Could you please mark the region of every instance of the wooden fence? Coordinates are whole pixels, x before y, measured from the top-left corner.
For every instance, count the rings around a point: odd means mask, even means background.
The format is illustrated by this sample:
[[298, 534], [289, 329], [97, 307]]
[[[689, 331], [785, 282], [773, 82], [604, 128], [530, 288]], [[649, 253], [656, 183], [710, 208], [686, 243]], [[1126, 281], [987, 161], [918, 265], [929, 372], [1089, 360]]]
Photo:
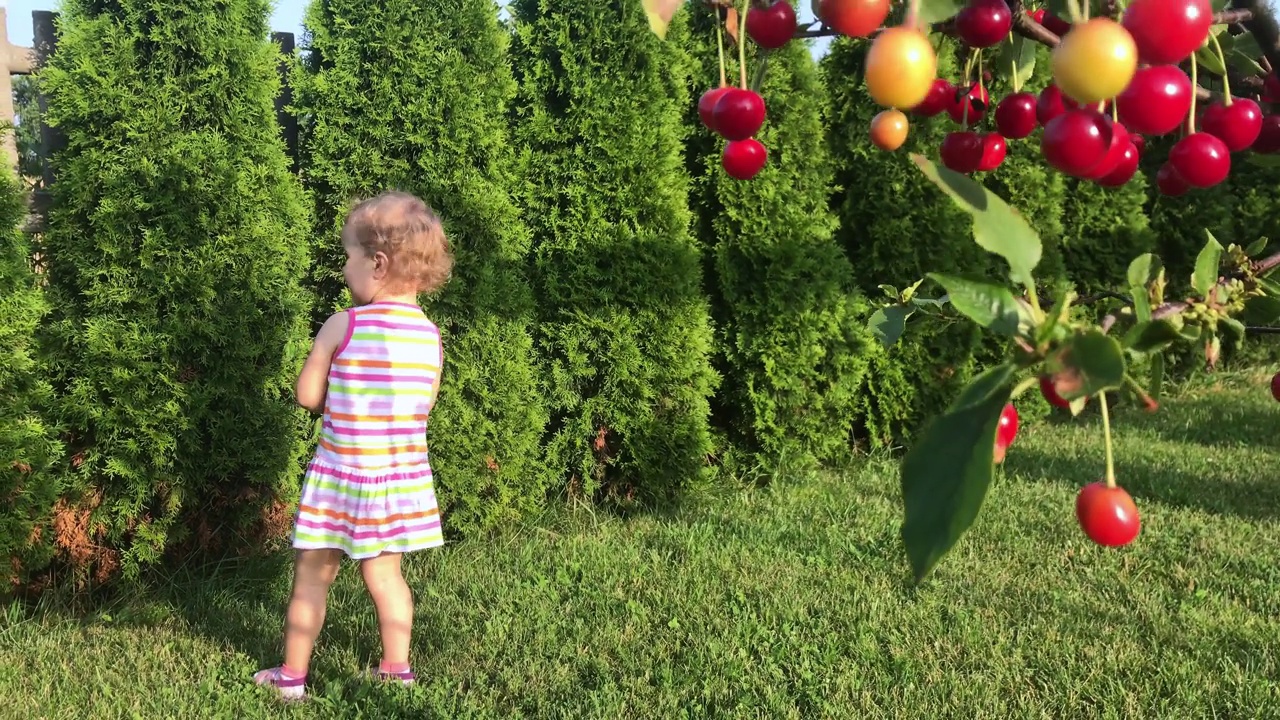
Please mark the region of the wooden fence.
[[[56, 50], [58, 13], [50, 11], [32, 11], [33, 48], [11, 45], [8, 38], [7, 9], [0, 5], [0, 56], [7, 68], [7, 72], [0, 72], [0, 123], [6, 124], [3, 134], [3, 151], [8, 164], [20, 175], [16, 136], [13, 129], [15, 121], [12, 75], [32, 75], [45, 65]], [[44, 227], [44, 215], [49, 203], [48, 189], [53, 183], [52, 169], [48, 159], [63, 147], [63, 139], [58, 131], [42, 122], [48, 105], [42, 94], [38, 100], [42, 120], [39, 132], [42, 173], [30, 195], [30, 213], [26, 227], [27, 232], [38, 232]], [[277, 119], [296, 172], [298, 163], [298, 131], [297, 118], [287, 110], [292, 101], [292, 90], [286, 78], [287, 61], [295, 52], [295, 37], [293, 33], [273, 32], [271, 38], [280, 48], [281, 56], [278, 68], [282, 78], [281, 91], [275, 101]]]

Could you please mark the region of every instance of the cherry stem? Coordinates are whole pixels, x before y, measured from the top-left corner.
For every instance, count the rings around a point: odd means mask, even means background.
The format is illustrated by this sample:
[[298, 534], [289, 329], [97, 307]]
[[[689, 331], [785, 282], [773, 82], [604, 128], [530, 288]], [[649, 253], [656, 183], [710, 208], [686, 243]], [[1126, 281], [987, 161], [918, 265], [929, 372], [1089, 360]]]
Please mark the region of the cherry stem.
[[[1228, 72], [1224, 72], [1222, 76], [1223, 90], [1224, 98], [1223, 103], [1225, 107], [1230, 107], [1233, 102], [1229, 83]], [[1225, 56], [1216, 35], [1211, 32], [1210, 37], [1212, 41], [1223, 68], [1227, 68], [1227, 64]]]
[[904, 23], [908, 27], [914, 29], [918, 29], [918, 13], [920, 2], [920, 0], [909, 0], [908, 7]]
[[1108, 403], [1105, 391], [1099, 393], [1099, 397], [1104, 435], [1105, 457], [1106, 472], [1105, 481], [1108, 488], [1116, 488], [1116, 481], [1112, 437], [1110, 422]]
[[750, 0], [743, 0], [741, 18], [738, 24], [738, 37], [740, 72], [740, 85], [743, 90], [747, 89], [748, 85], [746, 65], [746, 32], [745, 32], [747, 16], [750, 11]]
[[[1196, 98], [1196, 93], [1192, 93], [1190, 108], [1187, 121], [1188, 134], [1195, 134], [1195, 117], [1197, 101]], [[1198, 66], [1194, 52], [1190, 55], [1191, 63], [1191, 83], [1193, 88], [1197, 87], [1198, 79]]]
[[[1076, 0], [1070, 0], [1066, 3], [1067, 7], [1068, 13], [1073, 24], [1084, 22], [1080, 2]], [[1087, 3], [1088, 0], [1082, 0]]]
[[[1018, 77], [1018, 70], [1016, 58], [1011, 60], [1011, 81], [1013, 90], [1015, 94], [1021, 92], [1021, 84]], [[1014, 36], [1011, 30], [1009, 34], [1009, 39], [1011, 43], [1014, 42]]]
[[722, 27], [723, 21], [719, 8], [715, 10], [717, 19], [716, 30], [719, 60], [720, 86], [722, 88], [727, 86], [727, 80], [725, 50]]
[[1118, 109], [1116, 100], [1113, 98], [1111, 105], [1111, 112], [1113, 123], [1119, 122], [1118, 117]]

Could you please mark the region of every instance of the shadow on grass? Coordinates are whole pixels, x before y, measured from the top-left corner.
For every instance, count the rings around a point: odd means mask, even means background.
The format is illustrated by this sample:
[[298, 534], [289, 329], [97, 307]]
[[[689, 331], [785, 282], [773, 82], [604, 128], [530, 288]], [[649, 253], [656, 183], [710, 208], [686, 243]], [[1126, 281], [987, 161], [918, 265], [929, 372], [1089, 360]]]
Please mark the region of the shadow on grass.
[[1211, 396], [1181, 400], [1171, 408], [1149, 415], [1126, 417], [1127, 421], [1149, 428], [1167, 441], [1208, 446], [1231, 447], [1244, 445], [1280, 449], [1280, 410], [1270, 411], [1258, 405], [1242, 405], [1237, 398]]
[[[1218, 482], [1188, 470], [1171, 461], [1168, 465], [1157, 465], [1143, 461], [1130, 461], [1121, 456], [1116, 458], [1116, 472], [1120, 483], [1137, 501], [1152, 500], [1166, 505], [1253, 520], [1268, 520], [1280, 517], [1280, 482], [1259, 477], [1254, 473], [1247, 473], [1253, 477], [1232, 482]], [[1100, 457], [1098, 463], [1062, 462], [1061, 458], [1035, 448], [1022, 448], [1015, 452], [1011, 451], [1005, 463], [1005, 472], [1015, 481], [1019, 479], [1078, 487], [1101, 479], [1104, 473]]]

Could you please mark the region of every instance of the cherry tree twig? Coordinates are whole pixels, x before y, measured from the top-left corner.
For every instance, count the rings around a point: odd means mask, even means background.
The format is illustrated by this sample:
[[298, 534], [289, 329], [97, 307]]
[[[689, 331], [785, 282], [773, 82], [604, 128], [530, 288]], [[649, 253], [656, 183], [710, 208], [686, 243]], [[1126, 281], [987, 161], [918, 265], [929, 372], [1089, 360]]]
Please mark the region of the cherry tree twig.
[[[1168, 318], [1187, 310], [1191, 305], [1185, 301], [1176, 301], [1174, 302], [1167, 302], [1152, 310], [1152, 320]], [[1250, 270], [1254, 275], [1261, 275], [1280, 266], [1280, 253], [1276, 253], [1261, 260], [1251, 263]], [[1104, 333], [1108, 332], [1118, 320], [1118, 313], [1113, 313], [1106, 316], [1101, 323], [1101, 328]], [[1222, 278], [1214, 289], [1224, 287], [1232, 280], [1241, 278], [1240, 273], [1233, 272]]]

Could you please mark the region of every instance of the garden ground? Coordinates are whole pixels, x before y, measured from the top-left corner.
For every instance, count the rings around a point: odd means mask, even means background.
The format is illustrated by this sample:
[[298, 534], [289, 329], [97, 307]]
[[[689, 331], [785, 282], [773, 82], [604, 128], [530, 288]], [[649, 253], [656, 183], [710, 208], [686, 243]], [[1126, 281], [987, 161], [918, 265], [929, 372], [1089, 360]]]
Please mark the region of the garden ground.
[[176, 572], [108, 605], [73, 612], [64, 600], [0, 608], [0, 718], [510, 717], [1027, 718], [1257, 718], [1280, 712], [1280, 411], [1266, 389], [1267, 374], [1217, 376], [1182, 389], [1155, 416], [1121, 410], [1116, 421], [1118, 475], [1143, 510], [1143, 535], [1119, 552], [1095, 547], [1078, 531], [1072, 510], [1075, 491], [1102, 473], [1103, 449], [1096, 415], [1027, 428], [1013, 447], [979, 522], [924, 586], [913, 590], [897, 533], [901, 511], [894, 463], [870, 458], [845, 473], [782, 477], [773, 488], [704, 498], [676, 516], [618, 520], [577, 510], [497, 541], [463, 543], [406, 560], [406, 572], [417, 593], [416, 688], [375, 687], [351, 678], [378, 656], [375, 619], [355, 572], [346, 570], [336, 586], [312, 674], [313, 701], [284, 710], [247, 680], [254, 670], [277, 659], [280, 623], [289, 582], [287, 555]]

